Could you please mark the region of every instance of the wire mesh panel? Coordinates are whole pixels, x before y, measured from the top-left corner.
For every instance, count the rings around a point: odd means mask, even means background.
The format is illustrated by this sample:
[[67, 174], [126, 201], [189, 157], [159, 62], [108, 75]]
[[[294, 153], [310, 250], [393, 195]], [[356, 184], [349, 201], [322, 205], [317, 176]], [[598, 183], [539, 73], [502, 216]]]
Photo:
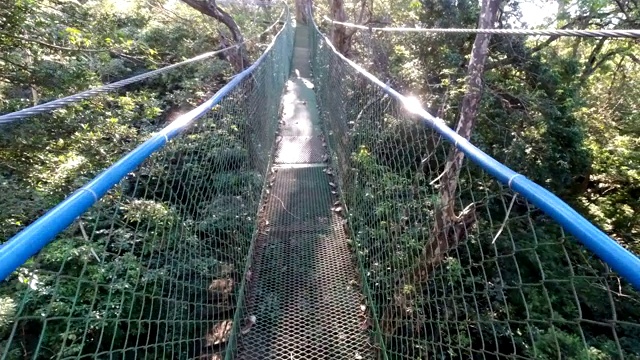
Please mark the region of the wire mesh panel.
[[335, 175], [326, 165], [327, 153], [324, 137], [320, 130], [318, 112], [309, 67], [308, 28], [298, 24], [296, 31], [293, 71], [282, 100], [284, 110], [279, 133], [287, 135], [278, 137], [274, 165], [268, 180], [264, 201], [259, 218], [258, 236], [252, 250], [252, 262], [246, 274], [244, 291], [237, 317], [242, 327], [235, 333], [238, 345], [226, 358], [249, 359], [372, 359], [368, 340], [364, 303], [360, 294], [348, 235], [345, 231], [343, 213], [336, 190]]
[[263, 224], [256, 248], [255, 260], [250, 275], [246, 314], [253, 317], [256, 323], [246, 328], [239, 341], [239, 359], [368, 359], [368, 339], [361, 328], [362, 318], [361, 301], [356, 284], [356, 275], [343, 226], [342, 219], [333, 206], [335, 199], [331, 192], [330, 177], [322, 167], [280, 168], [273, 178], [274, 185], [265, 209]]
[[[0, 127], [0, 192], [12, 195], [0, 198], [0, 238], [4, 241], [41, 216], [44, 210], [57, 204], [73, 191], [141, 143], [158, 130], [208, 98], [233, 78], [234, 69], [226, 59], [236, 58], [238, 45], [194, 56], [199, 52], [222, 46], [208, 35], [201, 35], [197, 42], [184, 41], [185, 45], [161, 56], [162, 61], [173, 62], [184, 56], [191, 58], [151, 71], [146, 71], [161, 65], [132, 58], [125, 61], [116, 58], [105, 64], [106, 59], [95, 52], [76, 63], [71, 52], [41, 54], [44, 58], [62, 56], [55, 69], [45, 70], [51, 73], [39, 89], [35, 103], [89, 87], [99, 81], [111, 82], [102, 86], [14, 112], [28, 105], [24, 93], [11, 90], [22, 82], [0, 85]], [[279, 22], [270, 19], [263, 21], [242, 24], [246, 50], [251, 58], [261, 56], [261, 49], [257, 44], [271, 41], [278, 30]], [[155, 39], [155, 30], [145, 34]], [[50, 10], [63, 5], [56, 3]], [[74, 66], [64, 66], [68, 60]], [[163, 27], [155, 24], [157, 31]], [[139, 44], [148, 44], [144, 39]], [[18, 50], [13, 56], [20, 56]]]
[[130, 174], [46, 248], [11, 275], [2, 286], [14, 288], [13, 295], [0, 298], [0, 357], [4, 359], [133, 358], [181, 359], [213, 356], [223, 351], [231, 329], [238, 289], [246, 263], [249, 246], [255, 231], [255, 219], [272, 150], [278, 116], [281, 90], [288, 75], [293, 37], [291, 24], [286, 21], [285, 28], [261, 64], [210, 112]]
[[[456, 183], [456, 197], [444, 204], [442, 193], [442, 175], [454, 148], [392, 98], [337, 56], [318, 33], [312, 32], [313, 66], [321, 112], [348, 213], [348, 219], [362, 275], [362, 288], [367, 296], [372, 335], [382, 350], [381, 357], [391, 359], [458, 358], [533, 358], [540, 359], [563, 358], [580, 359], [639, 358], [640, 326], [629, 310], [640, 305], [640, 294], [570, 236], [555, 222], [520, 196], [500, 184], [477, 166], [465, 160]], [[446, 224], [441, 222], [441, 212], [450, 206], [456, 211]]]

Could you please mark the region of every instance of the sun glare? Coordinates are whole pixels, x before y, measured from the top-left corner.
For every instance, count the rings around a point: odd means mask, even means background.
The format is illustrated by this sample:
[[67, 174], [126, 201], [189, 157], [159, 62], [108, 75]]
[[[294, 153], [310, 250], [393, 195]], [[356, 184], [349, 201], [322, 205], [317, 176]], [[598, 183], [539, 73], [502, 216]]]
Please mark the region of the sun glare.
[[557, 3], [553, 2], [543, 2], [532, 0], [520, 2], [520, 7], [522, 14], [522, 20], [530, 27], [536, 27], [549, 24], [555, 18], [557, 11]]
[[423, 111], [422, 105], [417, 97], [413, 96], [408, 96], [403, 99], [403, 103], [407, 110], [413, 114], [417, 114]]
[[134, 5], [134, 1], [132, 0], [110, 0], [111, 5], [119, 12], [123, 13], [126, 12], [133, 10]]

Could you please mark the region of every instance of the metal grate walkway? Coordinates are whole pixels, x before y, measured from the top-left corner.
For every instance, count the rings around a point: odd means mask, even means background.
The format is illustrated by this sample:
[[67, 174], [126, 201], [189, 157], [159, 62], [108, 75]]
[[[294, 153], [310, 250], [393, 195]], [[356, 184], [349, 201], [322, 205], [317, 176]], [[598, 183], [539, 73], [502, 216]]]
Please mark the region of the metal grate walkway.
[[239, 336], [239, 359], [365, 359], [371, 357], [367, 332], [361, 328], [363, 320], [354, 264], [343, 227], [343, 220], [335, 210], [336, 194], [325, 162], [327, 156], [317, 110], [309, 65], [308, 30], [305, 26], [297, 26], [292, 74], [283, 97], [283, 112], [270, 187], [255, 249], [249, 289], [246, 300], [247, 313], [256, 316], [256, 322], [248, 332]]

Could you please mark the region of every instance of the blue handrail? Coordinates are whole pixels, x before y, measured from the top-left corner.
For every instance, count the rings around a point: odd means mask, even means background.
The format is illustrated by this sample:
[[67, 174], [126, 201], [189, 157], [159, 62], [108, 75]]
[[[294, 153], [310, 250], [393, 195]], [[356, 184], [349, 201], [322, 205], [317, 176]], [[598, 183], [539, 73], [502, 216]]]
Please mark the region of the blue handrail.
[[257, 67], [261, 64], [284, 32], [291, 25], [288, 20], [285, 25], [279, 32], [264, 52], [250, 67], [238, 74], [208, 100], [194, 109], [181, 116], [116, 162], [33, 223], [14, 236], [0, 247], [0, 280], [4, 280], [15, 270], [48, 244], [62, 231], [71, 225], [73, 221], [101, 198], [110, 189], [155, 152], [162, 148], [169, 141], [181, 133], [185, 128], [204, 115], [216, 105], [239, 84], [254, 72]]
[[386, 93], [411, 108], [425, 124], [439, 133], [447, 140], [452, 143], [472, 161], [509, 188], [521, 195], [552, 218], [635, 287], [640, 291], [640, 258], [626, 249], [591, 223], [554, 194], [520, 174], [512, 170], [483, 152], [453, 130], [441, 119], [435, 117], [422, 108], [415, 109], [416, 104], [408, 98], [387, 85], [360, 66], [339, 53], [330, 41], [319, 30], [314, 22], [315, 30], [323, 37], [325, 42], [334, 53], [363, 76], [378, 86]]

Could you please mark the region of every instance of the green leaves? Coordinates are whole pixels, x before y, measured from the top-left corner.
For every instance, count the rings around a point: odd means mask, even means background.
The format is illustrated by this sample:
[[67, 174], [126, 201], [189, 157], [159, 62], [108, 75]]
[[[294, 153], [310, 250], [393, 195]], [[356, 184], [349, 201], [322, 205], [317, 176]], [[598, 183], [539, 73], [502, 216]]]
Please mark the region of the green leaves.
[[[202, 119], [195, 131], [167, 144], [165, 152], [154, 156], [82, 216], [82, 227], [76, 223], [0, 286], [0, 347], [11, 359], [89, 356], [128, 348], [127, 356], [171, 358], [188, 356], [178, 348], [155, 354], [154, 345], [200, 338], [207, 332], [201, 324], [186, 330], [177, 319], [193, 318], [196, 303], [205, 323], [217, 305], [207, 302], [206, 285], [196, 285], [243, 268], [263, 181], [261, 176], [247, 170], [252, 166], [246, 144], [249, 133], [243, 105], [238, 101], [236, 112], [226, 114], [223, 119]], [[218, 26], [180, 2], [165, 4], [170, 11], [149, 1], [135, 0], [125, 2], [106, 0], [85, 2], [16, 0], [6, 15], [0, 38], [0, 114], [13, 111], [134, 75], [218, 48]], [[0, 191], [5, 195], [0, 204], [0, 227], [3, 239], [8, 239], [159, 129], [210, 96], [228, 81], [231, 71], [228, 62], [217, 58], [202, 61], [114, 92], [102, 94], [79, 103], [5, 127], [0, 133]], [[263, 30], [259, 14], [245, 18], [247, 38]], [[224, 193], [226, 200], [213, 201]]]

